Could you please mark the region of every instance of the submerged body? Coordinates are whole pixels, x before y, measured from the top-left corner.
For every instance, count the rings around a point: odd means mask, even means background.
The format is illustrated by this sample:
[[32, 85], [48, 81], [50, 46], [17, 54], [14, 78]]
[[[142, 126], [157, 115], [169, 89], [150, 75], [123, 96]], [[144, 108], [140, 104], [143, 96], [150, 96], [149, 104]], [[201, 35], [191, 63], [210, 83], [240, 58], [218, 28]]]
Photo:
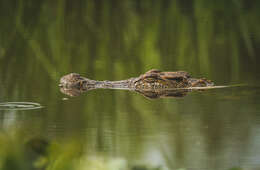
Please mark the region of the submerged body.
[[68, 89], [76, 89], [80, 91], [85, 91], [99, 88], [114, 89], [125, 89], [139, 91], [152, 91], [156, 90], [185, 88], [194, 87], [206, 87], [215, 85], [211, 81], [204, 78], [199, 79], [190, 77], [189, 73], [184, 71], [170, 72], [163, 72], [153, 69], [143, 74], [138, 77], [132, 78], [126, 80], [116, 81], [101, 81], [91, 80], [87, 78], [83, 77], [76, 73], [71, 73], [62, 77], [60, 80], [60, 87]]

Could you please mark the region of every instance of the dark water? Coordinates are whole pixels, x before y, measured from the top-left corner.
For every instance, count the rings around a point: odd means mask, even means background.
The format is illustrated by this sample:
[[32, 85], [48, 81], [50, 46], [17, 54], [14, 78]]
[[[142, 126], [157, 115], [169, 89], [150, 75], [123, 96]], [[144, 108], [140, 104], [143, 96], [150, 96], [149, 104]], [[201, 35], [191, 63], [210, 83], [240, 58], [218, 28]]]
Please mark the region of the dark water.
[[[54, 2], [49, 0], [31, 1], [0, 1], [0, 142], [0, 170], [35, 169], [62, 170], [66, 169], [93, 170], [185, 170], [255, 170], [260, 169], [260, 70], [259, 66], [260, 26], [260, 5], [259, 1], [193, 1], [104, 1], [69, 1], [61, 0]], [[153, 67], [162, 70], [186, 70], [196, 77], [206, 77], [212, 80], [218, 85], [234, 85], [243, 84], [240, 86], [207, 90], [202, 92], [194, 91], [183, 97], [175, 98], [149, 99], [134, 92], [122, 90], [94, 90], [73, 98], [66, 96], [59, 91], [59, 79], [62, 75], [72, 72], [80, 73], [88, 78], [102, 80], [118, 80], [140, 75]]]

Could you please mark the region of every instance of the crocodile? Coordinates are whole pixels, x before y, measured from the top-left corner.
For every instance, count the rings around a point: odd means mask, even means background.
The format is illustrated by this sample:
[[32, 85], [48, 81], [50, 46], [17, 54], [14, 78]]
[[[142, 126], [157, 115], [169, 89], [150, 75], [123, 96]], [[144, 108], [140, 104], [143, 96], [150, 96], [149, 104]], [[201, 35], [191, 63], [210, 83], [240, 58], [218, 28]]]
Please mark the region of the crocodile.
[[187, 91], [187, 88], [196, 87], [211, 87], [215, 84], [210, 80], [205, 79], [207, 78], [193, 78], [189, 73], [184, 71], [168, 72], [163, 72], [156, 69], [152, 69], [143, 74], [138, 77], [135, 77], [124, 80], [114, 81], [110, 81], [106, 80], [102, 81], [92, 80], [84, 77], [79, 74], [75, 73], [71, 73], [64, 76], [60, 79], [60, 86], [62, 92], [71, 96], [78, 96], [82, 92], [100, 88], [107, 89], [123, 89], [135, 91], [140, 93], [147, 97], [152, 98], [157, 98], [161, 96], [175, 96], [179, 97], [185, 95]]

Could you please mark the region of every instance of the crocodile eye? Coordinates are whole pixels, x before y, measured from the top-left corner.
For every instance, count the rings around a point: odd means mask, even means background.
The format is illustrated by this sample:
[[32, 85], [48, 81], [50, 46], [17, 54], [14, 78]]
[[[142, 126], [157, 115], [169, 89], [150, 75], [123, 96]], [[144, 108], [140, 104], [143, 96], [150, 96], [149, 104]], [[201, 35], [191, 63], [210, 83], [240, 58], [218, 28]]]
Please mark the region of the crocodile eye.
[[81, 80], [79, 83], [79, 87], [82, 88], [83, 86], [83, 82]]
[[77, 82], [75, 82], [74, 87], [76, 88], [80, 88], [81, 86], [81, 82], [79, 81]]
[[84, 89], [84, 86], [85, 82], [83, 81], [78, 81], [76, 85], [76, 87], [80, 89], [80, 90]]

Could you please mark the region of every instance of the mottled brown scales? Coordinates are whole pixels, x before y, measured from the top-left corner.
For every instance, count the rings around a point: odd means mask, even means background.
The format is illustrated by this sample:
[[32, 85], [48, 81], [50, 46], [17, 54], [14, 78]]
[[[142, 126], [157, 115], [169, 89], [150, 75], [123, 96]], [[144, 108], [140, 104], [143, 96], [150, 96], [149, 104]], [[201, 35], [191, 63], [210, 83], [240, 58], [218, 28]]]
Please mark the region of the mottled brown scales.
[[184, 71], [170, 72], [162, 72], [158, 70], [153, 69], [138, 77], [136, 81], [135, 82], [135, 88], [140, 89], [140, 88], [146, 90], [153, 89], [157, 89], [164, 88], [162, 89], [169, 88], [181, 88], [192, 87], [196, 85], [201, 86], [199, 85], [206, 86], [207, 86], [209, 81], [205, 80], [197, 79], [195, 80], [199, 80], [205, 82], [204, 84], [194, 83], [193, 84], [189, 82], [189, 80], [191, 77], [188, 73]]

